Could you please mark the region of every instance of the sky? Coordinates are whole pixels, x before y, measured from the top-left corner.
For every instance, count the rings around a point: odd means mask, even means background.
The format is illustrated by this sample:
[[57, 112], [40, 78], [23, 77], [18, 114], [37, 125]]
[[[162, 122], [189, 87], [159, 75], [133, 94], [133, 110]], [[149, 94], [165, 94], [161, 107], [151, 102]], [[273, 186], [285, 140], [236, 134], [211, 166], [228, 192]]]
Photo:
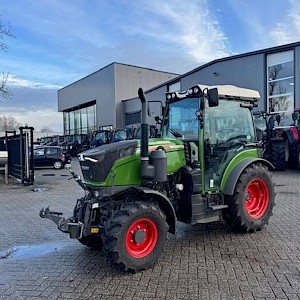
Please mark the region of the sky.
[[57, 90], [94, 72], [113, 62], [117, 62], [127, 64], [181, 74], [189, 71], [215, 59], [300, 41], [300, 1], [294, 0], [161, 0], [0, 0], [0, 18], [2, 26], [11, 25], [14, 37], [3, 39], [7, 46], [7, 51], [0, 51], [0, 72], [9, 75], [8, 86], [12, 93], [12, 99], [0, 98], [0, 116], [12, 116], [23, 125], [26, 123], [37, 131], [43, 128], [49, 128], [56, 132], [63, 132], [63, 115], [57, 109]]

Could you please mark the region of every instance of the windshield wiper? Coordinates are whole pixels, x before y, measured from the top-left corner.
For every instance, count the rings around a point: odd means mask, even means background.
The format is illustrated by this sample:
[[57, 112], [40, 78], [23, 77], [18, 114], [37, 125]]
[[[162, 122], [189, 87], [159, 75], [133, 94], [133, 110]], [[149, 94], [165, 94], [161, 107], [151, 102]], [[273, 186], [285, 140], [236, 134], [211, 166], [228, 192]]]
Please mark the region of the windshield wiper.
[[183, 136], [177, 131], [173, 129], [169, 128], [169, 130], [174, 136], [174, 137], [178, 138]]

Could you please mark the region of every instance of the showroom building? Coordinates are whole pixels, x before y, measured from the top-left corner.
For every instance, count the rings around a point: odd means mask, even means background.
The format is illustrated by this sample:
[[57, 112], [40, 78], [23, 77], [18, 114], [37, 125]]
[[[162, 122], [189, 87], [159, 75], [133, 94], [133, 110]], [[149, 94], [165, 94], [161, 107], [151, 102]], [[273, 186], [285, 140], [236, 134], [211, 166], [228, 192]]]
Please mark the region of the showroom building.
[[[124, 114], [122, 108], [122, 100], [136, 97], [139, 86], [148, 89], [170, 80], [178, 76], [178, 74], [171, 73], [119, 63], [113, 63], [65, 87], [58, 91], [58, 111], [63, 112], [64, 124], [64, 134], [72, 134], [91, 133], [95, 130], [101, 128], [124, 128]], [[129, 117], [137, 114], [134, 112], [130, 112]]]
[[[108, 125], [120, 127], [131, 126], [139, 122], [141, 105], [137, 95], [137, 90], [141, 85], [146, 91], [147, 100], [152, 102], [150, 112], [153, 117], [159, 113], [160, 102], [165, 102], [165, 92], [185, 90], [196, 84], [202, 84], [211, 86], [224, 84], [234, 85], [259, 91], [261, 98], [256, 109], [260, 111], [291, 111], [300, 105], [300, 42], [293, 43], [214, 60], [182, 75], [168, 73], [120, 64], [112, 64], [85, 78], [58, 91], [58, 98], [59, 110], [64, 112], [64, 123], [65, 133], [72, 133], [72, 129], [78, 122], [78, 113], [83, 109], [85, 117], [81, 121], [83, 129], [86, 125], [85, 119], [94, 118], [95, 128]], [[149, 124], [153, 123], [153, 118], [149, 118]], [[286, 113], [284, 120], [289, 120]]]
[[[181, 90], [187, 90], [192, 86], [196, 84], [202, 84], [211, 86], [218, 85], [234, 85], [259, 91], [261, 97], [256, 110], [272, 112], [281, 111], [290, 111], [283, 116], [283, 122], [286, 120], [285, 124], [290, 121], [290, 114], [293, 109], [300, 106], [300, 42], [289, 44], [270, 48], [224, 58], [215, 60], [199, 67], [173, 79], [168, 82], [148, 90], [146, 94], [148, 101], [160, 99], [164, 101], [166, 92]], [[123, 101], [124, 114], [137, 110], [140, 105], [137, 98], [131, 100]]]

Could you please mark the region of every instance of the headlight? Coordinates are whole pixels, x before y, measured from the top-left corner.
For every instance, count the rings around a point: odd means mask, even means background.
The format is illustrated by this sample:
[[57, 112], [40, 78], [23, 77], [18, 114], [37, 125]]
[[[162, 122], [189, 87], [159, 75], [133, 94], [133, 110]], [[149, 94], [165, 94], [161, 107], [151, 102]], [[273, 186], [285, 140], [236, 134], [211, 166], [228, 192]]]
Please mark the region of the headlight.
[[193, 92], [196, 94], [200, 93], [199, 92], [199, 88], [198, 87], [194, 87]]

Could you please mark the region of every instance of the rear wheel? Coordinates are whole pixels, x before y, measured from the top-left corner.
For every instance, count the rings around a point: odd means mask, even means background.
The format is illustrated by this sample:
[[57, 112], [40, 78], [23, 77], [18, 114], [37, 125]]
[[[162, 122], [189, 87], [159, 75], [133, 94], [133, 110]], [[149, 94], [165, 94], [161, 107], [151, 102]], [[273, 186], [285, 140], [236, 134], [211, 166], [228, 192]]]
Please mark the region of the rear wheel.
[[166, 242], [168, 227], [165, 216], [156, 204], [140, 201], [129, 203], [120, 206], [104, 224], [105, 232], [103, 239], [104, 249], [107, 254], [114, 262], [122, 267], [126, 270], [136, 271], [147, 268], [155, 263], [163, 251]]
[[289, 145], [288, 141], [285, 141], [285, 158], [286, 164], [289, 160]]
[[300, 169], [300, 144], [297, 149], [297, 158], [296, 162], [297, 164], [297, 169]]
[[284, 171], [286, 167], [286, 145], [285, 141], [281, 141], [283, 142], [275, 142], [270, 144], [270, 161], [274, 166], [276, 170], [280, 171]]
[[253, 232], [262, 229], [268, 222], [273, 210], [275, 193], [274, 192], [274, 187], [270, 173], [264, 165], [260, 164], [252, 164], [245, 169], [240, 176], [236, 185], [234, 194], [231, 197], [228, 202], [228, 207], [224, 213], [224, 218], [229, 225], [238, 231], [247, 232]]
[[289, 168], [294, 169], [298, 168], [297, 167], [297, 159], [298, 161], [297, 152], [299, 142], [298, 141], [293, 134], [293, 130], [289, 129], [284, 132], [284, 137], [286, 141], [288, 150], [288, 160], [287, 164]]

